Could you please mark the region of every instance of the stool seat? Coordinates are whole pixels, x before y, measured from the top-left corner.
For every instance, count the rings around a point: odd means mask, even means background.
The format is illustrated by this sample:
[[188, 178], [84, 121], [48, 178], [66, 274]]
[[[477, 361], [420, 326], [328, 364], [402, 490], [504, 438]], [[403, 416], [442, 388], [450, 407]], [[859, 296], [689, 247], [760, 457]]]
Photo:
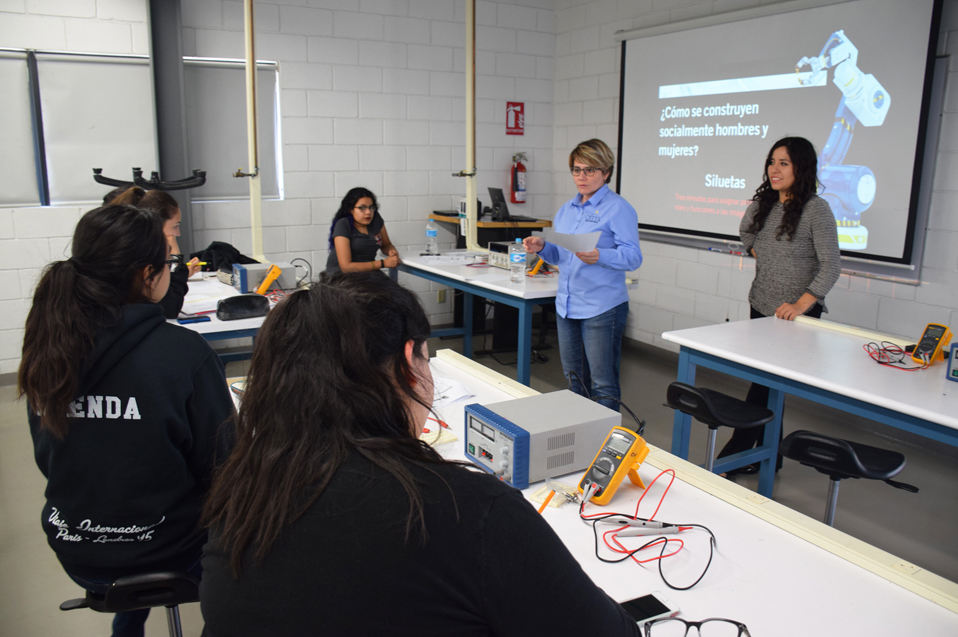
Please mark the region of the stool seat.
[[833, 525], [840, 481], [847, 478], [881, 480], [894, 487], [918, 494], [919, 488], [890, 479], [902, 471], [906, 463], [904, 455], [896, 451], [884, 449], [799, 429], [785, 437], [779, 447], [779, 452], [783, 456], [815, 469], [830, 478], [829, 490], [824, 520], [829, 526]]
[[671, 383], [667, 390], [667, 406], [688, 415], [709, 426], [705, 467], [709, 471], [713, 471], [716, 430], [722, 426], [738, 429], [746, 429], [765, 425], [774, 419], [775, 414], [770, 409], [748, 403], [714, 390], [696, 387], [677, 381]]
[[199, 602], [199, 580], [185, 572], [157, 572], [121, 577], [114, 581], [103, 596], [88, 590], [85, 597], [64, 601], [59, 608], [65, 611], [80, 608], [89, 608], [97, 612], [117, 613], [162, 606], [166, 607], [169, 632], [172, 637], [183, 637], [178, 609], [178, 604]]
[[860, 478], [886, 481], [900, 473], [906, 464], [906, 459], [901, 453], [846, 440], [822, 435], [814, 432], [800, 430], [791, 433], [781, 443], [780, 452], [783, 456], [799, 462], [835, 479]]
[[199, 602], [199, 580], [184, 572], [161, 572], [121, 577], [112, 583], [105, 596], [88, 591], [85, 598], [69, 600], [60, 605], [60, 610], [71, 610], [77, 608], [89, 608], [95, 611], [113, 613], [163, 606], [173, 606], [183, 603]]
[[667, 391], [667, 400], [668, 406], [688, 414], [713, 429], [723, 426], [735, 429], [745, 429], [767, 424], [774, 419], [774, 412], [764, 407], [754, 405], [714, 390], [696, 387], [676, 381], [670, 384]]

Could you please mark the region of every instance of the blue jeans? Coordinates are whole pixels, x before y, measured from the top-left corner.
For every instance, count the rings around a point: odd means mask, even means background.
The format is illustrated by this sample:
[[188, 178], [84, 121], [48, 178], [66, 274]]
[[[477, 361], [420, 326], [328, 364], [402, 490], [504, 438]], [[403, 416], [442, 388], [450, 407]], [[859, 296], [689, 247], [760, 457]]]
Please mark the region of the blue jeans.
[[628, 301], [618, 306], [594, 317], [585, 319], [568, 319], [557, 315], [557, 330], [563, 373], [569, 383], [570, 390], [584, 396], [606, 396], [616, 400], [598, 398], [597, 402], [618, 412], [620, 395], [619, 377], [622, 339], [628, 314]]
[[[116, 613], [112, 624], [112, 637], [144, 637], [145, 630], [144, 626], [150, 612], [149, 608]], [[114, 580], [110, 579], [85, 579], [66, 572], [78, 585], [85, 589], [101, 595], [105, 594]], [[202, 566], [199, 560], [187, 571], [199, 580], [202, 576]]]

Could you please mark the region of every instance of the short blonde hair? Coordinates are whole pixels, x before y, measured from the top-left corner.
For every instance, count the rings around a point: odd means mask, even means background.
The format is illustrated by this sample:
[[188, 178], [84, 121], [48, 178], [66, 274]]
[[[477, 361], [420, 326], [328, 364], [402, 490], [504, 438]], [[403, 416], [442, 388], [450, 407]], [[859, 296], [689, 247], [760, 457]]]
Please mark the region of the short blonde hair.
[[569, 157], [569, 166], [571, 169], [577, 160], [584, 164], [598, 168], [604, 173], [608, 173], [605, 178], [605, 183], [608, 184], [611, 179], [614, 167], [615, 159], [614, 155], [610, 148], [602, 141], [598, 139], [591, 139], [580, 143], [574, 148]]

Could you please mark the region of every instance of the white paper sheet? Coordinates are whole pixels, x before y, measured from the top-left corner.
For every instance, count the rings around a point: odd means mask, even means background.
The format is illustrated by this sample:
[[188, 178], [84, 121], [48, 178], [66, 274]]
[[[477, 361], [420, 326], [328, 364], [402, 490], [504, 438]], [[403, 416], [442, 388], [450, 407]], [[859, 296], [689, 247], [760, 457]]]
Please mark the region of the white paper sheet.
[[190, 280], [188, 293], [185, 299], [181, 312], [191, 314], [216, 311], [218, 300], [240, 294], [234, 288], [222, 284], [215, 279]]
[[597, 231], [592, 233], [576, 234], [552, 233], [549, 238], [549, 242], [564, 248], [574, 253], [581, 252], [589, 252], [595, 249], [601, 232]]
[[434, 398], [433, 407], [437, 409], [442, 408], [453, 403], [474, 397], [473, 393], [469, 391], [467, 387], [460, 382], [456, 380], [443, 377], [438, 373], [434, 373]]

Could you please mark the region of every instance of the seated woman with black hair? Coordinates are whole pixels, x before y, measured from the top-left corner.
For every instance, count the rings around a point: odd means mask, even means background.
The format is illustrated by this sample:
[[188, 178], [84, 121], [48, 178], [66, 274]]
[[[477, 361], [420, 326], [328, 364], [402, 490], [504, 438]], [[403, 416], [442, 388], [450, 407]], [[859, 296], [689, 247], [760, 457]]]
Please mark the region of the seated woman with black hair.
[[[79, 221], [73, 237], [71, 258], [48, 265], [38, 284], [27, 319], [18, 382], [20, 395], [27, 397], [29, 422], [38, 466], [47, 479], [41, 525], [64, 570], [83, 588], [102, 594], [118, 577], [162, 571], [187, 571], [199, 578], [199, 561], [207, 534], [198, 525], [202, 502], [208, 488], [215, 459], [229, 453], [229, 429], [219, 427], [234, 414], [222, 363], [201, 335], [165, 321], [157, 301], [165, 296], [169, 282], [169, 249], [159, 217], [142, 209], [113, 205], [87, 212]], [[114, 635], [141, 635], [149, 609], [118, 613], [113, 622]]]
[[[365, 188], [359, 187], [350, 190], [342, 200], [340, 208], [332, 220], [329, 237], [329, 254], [325, 272], [330, 275], [340, 272], [364, 272], [396, 267], [400, 261], [397, 250], [390, 240], [383, 219], [380, 214], [375, 194]], [[386, 255], [385, 259], [375, 259], [379, 251]]]
[[500, 635], [570, 635], [639, 636], [638, 625], [592, 582], [552, 530], [520, 492], [467, 464], [446, 461], [419, 438], [434, 396], [426, 342], [431, 328], [416, 294], [375, 273], [339, 274], [307, 290], [295, 292], [271, 310], [258, 336], [239, 416], [237, 441], [233, 453], [216, 474], [203, 516], [211, 531], [205, 551], [201, 600], [207, 635], [241, 637], [248, 635]]

